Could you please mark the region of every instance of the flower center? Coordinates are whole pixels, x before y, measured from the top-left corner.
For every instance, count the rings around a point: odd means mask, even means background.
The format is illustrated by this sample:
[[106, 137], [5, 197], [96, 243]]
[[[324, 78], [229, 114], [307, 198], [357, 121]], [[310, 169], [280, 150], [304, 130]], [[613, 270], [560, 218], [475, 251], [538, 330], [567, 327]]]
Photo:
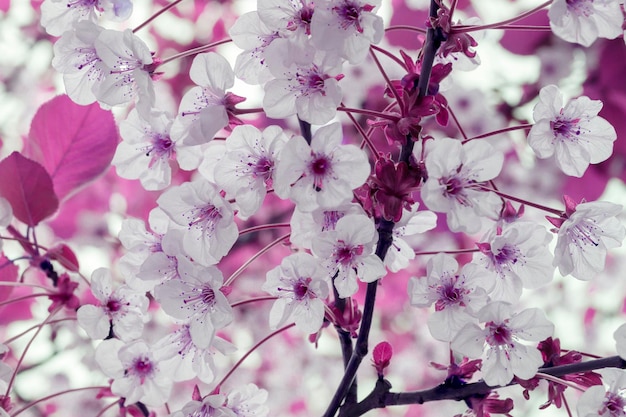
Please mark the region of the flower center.
[[122, 306], [122, 303], [119, 301], [115, 299], [111, 299], [107, 302], [106, 307], [109, 312], [116, 312], [120, 310]]
[[580, 119], [574, 119], [570, 120], [558, 118], [554, 121], [549, 122], [552, 129], [556, 137], [562, 140], [577, 141], [581, 133], [581, 129], [579, 125]]
[[603, 405], [603, 407], [600, 411], [600, 415], [605, 415], [606, 411], [610, 417], [620, 417], [626, 415], [625, 410], [626, 403], [626, 399], [620, 395], [616, 393], [611, 392], [607, 392]]
[[212, 233], [215, 228], [216, 224], [222, 217], [218, 208], [211, 204], [201, 207], [194, 207], [186, 213], [186, 216], [189, 220], [188, 226], [202, 229], [206, 232]]
[[362, 255], [363, 251], [363, 245], [354, 246], [350, 246], [346, 245], [344, 241], [340, 240], [339, 239], [338, 243], [343, 246], [338, 247], [335, 251], [335, 262], [344, 266], [349, 266], [353, 263], [355, 258]]
[[487, 343], [493, 346], [510, 345], [513, 341], [512, 334], [510, 330], [507, 326], [507, 320], [503, 323], [499, 323], [489, 322], [485, 325], [488, 332]]
[[301, 278], [298, 282], [297, 281], [293, 287], [293, 289], [294, 295], [296, 300], [301, 300], [305, 298], [308, 294], [309, 292], [309, 285], [312, 280], [309, 276], [308, 278]]
[[313, 185], [316, 192], [322, 191], [324, 177], [329, 173], [331, 166], [330, 161], [327, 156], [323, 155], [315, 155], [312, 161], [309, 165], [309, 169], [313, 177]]
[[256, 178], [262, 178], [266, 182], [271, 179], [271, 175], [273, 170], [274, 164], [272, 160], [264, 156], [257, 160], [252, 170], [253, 174]]
[[139, 378], [142, 385], [145, 381], [145, 379], [151, 376], [154, 370], [154, 367], [149, 357], [145, 356], [141, 356], [133, 360], [130, 370], [128, 371]]
[[593, 0], [566, 0], [567, 7], [568, 11], [575, 14], [579, 16], [589, 17], [594, 13], [593, 8]]
[[455, 275], [456, 276], [442, 277], [442, 283], [436, 287], [438, 298], [435, 304], [435, 311], [441, 311], [448, 307], [455, 305], [465, 306], [464, 298], [470, 291], [464, 288], [455, 286], [459, 277]]

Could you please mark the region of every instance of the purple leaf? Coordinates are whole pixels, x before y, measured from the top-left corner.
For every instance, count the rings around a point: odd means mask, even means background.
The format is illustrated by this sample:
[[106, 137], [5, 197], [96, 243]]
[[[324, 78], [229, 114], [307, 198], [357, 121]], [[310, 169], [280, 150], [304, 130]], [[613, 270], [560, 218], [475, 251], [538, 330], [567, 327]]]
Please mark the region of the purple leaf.
[[12, 207], [14, 217], [30, 226], [35, 226], [41, 221], [50, 216], [57, 210], [59, 203], [55, 193], [51, 178], [47, 171], [38, 163], [25, 157], [16, 151], [0, 162], [0, 195], [9, 201]]
[[34, 117], [29, 134], [31, 153], [34, 159], [42, 164], [51, 176], [57, 196], [62, 200], [82, 186], [96, 178], [108, 168], [115, 152], [118, 141], [117, 129], [111, 112], [101, 109], [97, 103], [86, 106], [75, 104], [65, 94], [54, 98], [40, 107]]

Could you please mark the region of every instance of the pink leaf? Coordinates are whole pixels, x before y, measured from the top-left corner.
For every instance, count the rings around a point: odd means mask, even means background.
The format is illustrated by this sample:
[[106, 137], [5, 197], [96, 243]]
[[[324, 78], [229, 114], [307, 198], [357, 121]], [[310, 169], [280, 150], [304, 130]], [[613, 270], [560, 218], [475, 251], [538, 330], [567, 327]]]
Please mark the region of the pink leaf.
[[378, 374], [382, 376], [384, 369], [389, 366], [393, 351], [392, 346], [388, 342], [384, 341], [376, 345], [373, 351], [373, 358], [374, 366], [377, 370]]
[[109, 166], [115, 152], [118, 140], [117, 129], [111, 112], [101, 109], [97, 103], [87, 106], [82, 106], [74, 103], [65, 95], [61, 95], [42, 105], [34, 116], [29, 134], [32, 156], [43, 165], [51, 175], [58, 198], [63, 200], [79, 188], [102, 174]]
[[59, 203], [50, 176], [40, 164], [23, 156], [17, 152], [13, 152], [12, 154], [0, 162], [0, 195], [9, 201], [12, 207], [14, 216], [19, 220], [30, 226], [35, 226], [41, 221], [50, 216], [57, 210]]
[[[0, 254], [0, 282], [16, 282], [18, 278], [18, 268], [13, 262], [12, 264], [4, 254]], [[0, 286], [0, 302], [6, 301], [12, 293], [14, 287], [8, 286]]]

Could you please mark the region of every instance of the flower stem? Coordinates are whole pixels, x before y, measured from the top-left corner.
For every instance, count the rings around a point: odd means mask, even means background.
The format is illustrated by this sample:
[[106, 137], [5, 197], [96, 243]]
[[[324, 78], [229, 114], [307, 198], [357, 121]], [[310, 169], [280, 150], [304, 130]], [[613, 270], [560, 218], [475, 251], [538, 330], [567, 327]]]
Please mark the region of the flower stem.
[[[25, 356], [35, 339], [42, 329], [51, 319], [63, 306], [59, 306], [51, 312], [49, 314], [36, 331], [32, 338], [29, 340], [16, 364], [15, 369], [8, 383], [6, 391], [4, 396], [9, 396], [11, 389], [21, 365], [25, 357]], [[29, 404], [28, 406], [20, 410], [16, 413], [11, 415], [13, 417], [23, 410], [31, 406]]]
[[424, 34], [426, 34], [428, 30], [421, 28], [408, 25], [392, 25], [394, 26], [390, 26], [385, 29], [386, 32], [400, 30], [404, 30], [416, 32]]
[[385, 55], [397, 63], [402, 67], [404, 71], [408, 71], [407, 70], [405, 63], [399, 58], [390, 52], [386, 50], [375, 45], [371, 45], [371, 49], [375, 51], [377, 51]]
[[206, 51], [214, 48], [220, 45], [228, 43], [232, 41], [231, 39], [225, 39], [220, 41], [219, 41], [185, 51], [164, 59], [158, 64], [157, 68], [170, 62], [174, 60], [183, 58], [188, 56], [192, 56]]
[[176, 0], [171, 3], [167, 5], [157, 12], [155, 13], [145, 21], [135, 28], [132, 32], [135, 33], [145, 27], [159, 16], [174, 7], [182, 1], [183, 0]]
[[525, 200], [511, 195], [506, 194], [500, 191], [482, 185], [477, 188], [484, 191], [490, 191], [496, 194], [501, 197], [527, 205], [550, 213], [556, 215], [560, 217], [563, 216], [564, 212], [563, 210], [559, 210], [542, 205]]
[[22, 301], [27, 299], [34, 298], [42, 296], [49, 296], [53, 294], [51, 293], [38, 293], [34, 294], [31, 294], [7, 300], [3, 302], [0, 302], [0, 307], [16, 302]]
[[382, 66], [372, 48], [370, 48], [370, 56], [371, 56], [384, 79], [389, 89], [393, 95], [399, 106], [402, 110], [404, 108], [403, 101], [398, 92], [394, 87], [386, 72]]
[[452, 27], [451, 33], [463, 33], [481, 30], [490, 29], [497, 29], [510, 24], [516, 22], [537, 12], [552, 4], [553, 0], [549, 0], [545, 2], [534, 8], [515, 17], [506, 20], [485, 25], [460, 25]]
[[415, 254], [416, 256], [425, 255], [435, 255], [440, 253], [451, 254], [462, 254], [479, 252], [479, 248], [475, 248], [473, 249], [462, 249], [458, 250], [440, 251], [418, 252], [416, 250]]
[[216, 386], [216, 390], [228, 379], [241, 364], [245, 361], [247, 357], [263, 344], [270, 339], [284, 331], [289, 329], [295, 326], [295, 323], [292, 323], [277, 330], [271, 333], [267, 336], [259, 341], [242, 356], [235, 364], [230, 370], [219, 382]]
[[579, 391], [584, 392], [585, 390], [581, 387], [578, 385], [562, 379], [557, 377], [539, 372], [535, 375], [535, 376], [539, 378], [547, 380], [568, 387], [572, 388]]
[[385, 119], [397, 122], [401, 118], [395, 115], [372, 110], [362, 109], [350, 108], [341, 106], [336, 109], [339, 111], [354, 113], [370, 116], [372, 117]]
[[69, 317], [65, 318], [49, 321], [46, 323], [41, 323], [33, 326], [10, 338], [5, 340], [3, 343], [8, 345], [9, 344], [31, 331], [35, 329], [39, 328], [45, 325], [46, 324], [53, 324], [65, 321], [73, 321], [77, 319], [74, 317]]
[[512, 131], [532, 128], [533, 124], [521, 124], [523, 125], [512, 126], [485, 133], [471, 138], [467, 138], [462, 142], [465, 143], [476, 139], [480, 139], [488, 137], [493, 136], [507, 132]]
[[10, 417], [15, 417], [30, 408], [37, 404], [59, 396], [75, 392], [98, 389], [96, 390], [108, 389], [108, 386], [93, 386], [91, 387], [86, 387], [80, 388], [70, 389], [53, 394], [41, 398], [31, 402], [22, 408], [11, 414], [10, 413]]
[[238, 269], [230, 276], [224, 284], [224, 286], [228, 286], [232, 284], [232, 283], [253, 261], [257, 259], [273, 247], [279, 244], [290, 237], [290, 234], [287, 234], [278, 238], [266, 246], [249, 259]]
[[243, 305], [260, 301], [274, 300], [278, 299], [278, 297], [272, 296], [267, 296], [263, 297], [258, 297], [244, 300], [236, 302], [232, 304], [231, 303], [231, 307], [237, 307]]
[[276, 223], [272, 224], [268, 224], [251, 227], [240, 231], [238, 236], [241, 236], [245, 234], [264, 230], [269, 230], [279, 228], [290, 227], [290, 223]]

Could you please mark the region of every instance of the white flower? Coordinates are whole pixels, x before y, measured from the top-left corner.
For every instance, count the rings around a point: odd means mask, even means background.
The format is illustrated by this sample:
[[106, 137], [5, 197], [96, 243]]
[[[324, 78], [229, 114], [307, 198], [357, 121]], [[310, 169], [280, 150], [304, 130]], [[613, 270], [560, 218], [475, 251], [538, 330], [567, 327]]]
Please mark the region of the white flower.
[[95, 92], [109, 70], [97, 53], [95, 46], [95, 41], [104, 29], [90, 21], [82, 21], [74, 25], [73, 30], [65, 32], [53, 46], [54, 56], [52, 64], [56, 71], [62, 74], [66, 92], [75, 103], [83, 105], [91, 104], [96, 101]]
[[211, 52], [197, 55], [193, 60], [189, 75], [191, 79], [197, 86], [186, 92], [181, 101], [178, 114], [172, 127], [171, 134], [175, 140], [179, 140], [186, 145], [198, 145], [211, 141], [217, 132], [229, 125], [229, 115], [228, 111], [233, 109], [235, 105], [245, 99], [225, 91], [234, 85], [234, 74], [227, 60], [219, 54]]
[[404, 209], [400, 221], [395, 224], [393, 230], [393, 237], [392, 244], [387, 253], [384, 260], [384, 264], [390, 271], [395, 272], [405, 268], [409, 265], [409, 261], [415, 258], [415, 251], [405, 239], [405, 237], [414, 236], [435, 228], [437, 219], [435, 213], [425, 210], [418, 211], [419, 203], [414, 203], [410, 211]]
[[237, 417], [266, 417], [269, 413], [269, 409], [265, 404], [269, 393], [263, 389], [259, 389], [254, 383], [250, 383], [242, 387], [232, 390], [228, 395], [226, 406], [234, 412]]
[[302, 136], [291, 137], [281, 152], [277, 166], [274, 184], [275, 192], [279, 197], [292, 199], [301, 211], [311, 211], [319, 207], [328, 208], [334, 207], [344, 202], [352, 200], [352, 190], [362, 185], [369, 175], [371, 169], [365, 152], [354, 145], [341, 145], [342, 131], [339, 122], [320, 128], [316, 131], [309, 146]]
[[387, 273], [380, 258], [373, 253], [378, 240], [378, 236], [372, 219], [364, 215], [348, 215], [338, 220], [335, 229], [323, 232], [312, 241], [313, 254], [320, 259], [322, 263], [327, 269], [329, 276], [334, 277], [333, 282], [340, 297], [345, 298], [353, 295], [358, 289], [357, 278], [364, 282], [372, 282], [382, 277]]
[[626, 371], [622, 369], [608, 368], [595, 371], [602, 376], [603, 385], [595, 385], [588, 388], [578, 400], [577, 411], [579, 417], [621, 417], [626, 415]]
[[352, 64], [359, 64], [366, 58], [371, 44], [375, 44], [381, 41], [384, 33], [382, 18], [371, 12], [380, 4], [380, 0], [323, 0], [315, 3], [315, 11], [311, 23], [311, 32], [314, 45], [318, 48], [338, 55], [346, 59]]
[[99, 306], [87, 304], [80, 307], [77, 311], [77, 319], [78, 323], [92, 339], [104, 339], [108, 336], [110, 328], [114, 335], [125, 342], [141, 337], [144, 325], [148, 318], [147, 313], [149, 301], [144, 293], [140, 293], [126, 286], [121, 286], [113, 291], [111, 272], [105, 268], [100, 268], [93, 272], [91, 279], [91, 290], [96, 299], [100, 302]]
[[234, 197], [239, 209], [238, 216], [244, 219], [255, 213], [260, 207], [266, 195], [266, 190], [273, 185], [275, 163], [282, 148], [289, 139], [279, 126], [269, 126], [262, 132], [250, 125], [242, 125], [234, 128], [231, 134], [225, 141], [226, 149], [225, 155], [216, 163], [214, 174], [216, 184], [226, 192], [227, 196]]
[[206, 348], [212, 343], [216, 331], [223, 328], [231, 322], [233, 318], [232, 307], [221, 290], [223, 283], [222, 273], [215, 266], [205, 267], [195, 265], [182, 257], [179, 264], [180, 279], [170, 280], [155, 288], [155, 297], [165, 312], [172, 317], [190, 322], [190, 334], [193, 341], [199, 348]]
[[164, 374], [161, 367], [160, 358], [155, 355], [150, 347], [142, 339], [127, 344], [117, 339], [104, 340], [96, 349], [95, 359], [102, 370], [108, 377], [113, 378], [111, 389], [113, 394], [125, 398], [126, 403], [130, 404], [140, 401], [148, 406], [159, 406], [168, 401], [173, 381]]
[[203, 180], [198, 180], [191, 182], [185, 183], [180, 186], [171, 188], [161, 195], [157, 201], [162, 210], [166, 212], [172, 221], [186, 229], [182, 236], [182, 244], [186, 254], [197, 262], [207, 265], [215, 264], [225, 255], [229, 252], [238, 237], [238, 228], [234, 221], [234, 214], [230, 205], [220, 194], [215, 185]]
[[173, 413], [170, 417], [238, 417], [231, 409], [226, 406], [227, 397], [223, 394], [213, 394], [205, 397], [202, 401], [190, 401], [184, 406], [182, 410]]
[[521, 221], [510, 224], [505, 224], [502, 229], [498, 228], [497, 232], [492, 230], [478, 246], [481, 252], [474, 255], [473, 262], [481, 266], [494, 277], [495, 286], [490, 295], [491, 299], [510, 302], [516, 302], [522, 294], [522, 288], [535, 289], [551, 281], [554, 274], [553, 257], [547, 247], [553, 236], [544, 227], [534, 223]]
[[531, 346], [524, 345], [520, 341], [538, 342], [552, 336], [554, 330], [554, 326], [540, 309], [526, 309], [516, 314], [511, 314], [512, 307], [509, 303], [501, 302], [492, 302], [483, 307], [478, 314], [480, 322], [484, 323], [483, 330], [475, 324], [466, 324], [452, 341], [451, 348], [456, 352], [470, 358], [482, 358], [481, 370], [485, 383], [490, 386], [505, 386], [516, 376], [522, 379], [529, 379], [535, 376], [539, 367], [543, 365], [543, 360], [541, 354], [535, 345]]
[[625, 226], [615, 217], [622, 212], [622, 206], [607, 202], [578, 203], [573, 211], [569, 210], [564, 221], [558, 228], [558, 237], [555, 250], [554, 265], [558, 267], [561, 274], [565, 275], [569, 274], [581, 280], [589, 280], [604, 269], [605, 261], [608, 250], [620, 246], [626, 235]]
[[427, 264], [427, 276], [419, 278], [413, 277], [409, 280], [408, 291], [411, 305], [415, 307], [428, 307], [435, 303], [435, 312], [430, 315], [428, 321], [429, 330], [435, 339], [443, 341], [451, 341], [458, 332], [465, 324], [478, 321], [474, 318], [477, 313], [487, 302], [487, 292], [493, 285], [493, 281], [476, 265], [467, 263], [458, 274], [458, 264], [452, 256], [441, 253], [431, 258]]
[[235, 64], [234, 71], [238, 78], [249, 84], [262, 84], [270, 80], [272, 76], [269, 70], [266, 60], [266, 48], [279, 36], [277, 31], [266, 26], [259, 17], [259, 12], [254, 11], [242, 15], [238, 18], [230, 29], [229, 34], [235, 45], [244, 51], [237, 56]]
[[284, 118], [291, 115], [297, 114], [299, 118], [312, 124], [322, 125], [332, 120], [342, 99], [342, 93], [337, 82], [344, 76], [340, 74], [341, 66], [337, 59], [317, 51], [308, 44], [302, 46], [298, 45], [290, 48], [288, 42], [282, 38], [273, 41], [271, 46], [266, 49], [270, 72], [276, 78], [267, 82], [264, 87], [263, 108], [269, 118]]
[[112, 106], [126, 104], [136, 99], [136, 109], [144, 118], [148, 118], [155, 101], [155, 92], [151, 76], [153, 60], [152, 55], [146, 44], [129, 29], [122, 32], [106, 29], [101, 31], [94, 43], [97, 55], [108, 68], [104, 73], [104, 78], [98, 85], [97, 89], [94, 93], [99, 102]]
[[287, 322], [294, 321], [297, 327], [308, 334], [316, 333], [322, 327], [324, 316], [324, 300], [328, 295], [328, 286], [324, 269], [320, 265], [319, 260], [303, 252], [293, 254], [283, 259], [280, 265], [269, 271], [266, 276], [266, 281], [262, 289], [272, 295], [279, 297], [274, 303], [270, 312], [270, 325], [273, 330]]
[[152, 291], [155, 286], [165, 281], [179, 276], [177, 268], [178, 263], [176, 256], [182, 253], [182, 248], [178, 248], [178, 237], [181, 232], [173, 229], [168, 232], [169, 218], [158, 206], [150, 212], [149, 219], [151, 231], [147, 231], [144, 222], [138, 219], [125, 219], [122, 223], [119, 238], [127, 252], [120, 260], [118, 266], [128, 285], [139, 291]]
[[236, 350], [235, 346], [216, 335], [208, 347], [200, 347], [193, 340], [190, 330], [190, 325], [185, 324], [177, 330], [158, 341], [154, 346], [154, 350], [157, 355], [164, 358], [162, 365], [164, 372], [171, 376], [174, 381], [186, 381], [197, 377], [203, 382], [208, 384], [214, 381], [216, 368], [214, 358], [215, 352], [218, 351], [224, 354], [232, 353]]
[[173, 120], [167, 113], [154, 110], [150, 112], [149, 118], [144, 119], [139, 116], [138, 112], [134, 109], [125, 120], [120, 123], [120, 134], [123, 140], [118, 145], [116, 152], [111, 163], [116, 167], [116, 172], [120, 177], [128, 179], [140, 179], [142, 186], [147, 190], [160, 190], [168, 186], [171, 181], [171, 172], [170, 161], [176, 157], [176, 143], [170, 138], [169, 131]]
[[66, 31], [71, 29], [73, 23], [84, 21], [95, 23], [97, 19], [96, 11], [103, 12], [106, 18], [117, 21], [122, 21], [127, 19], [131, 15], [133, 7], [131, 0], [45, 0], [41, 5], [41, 25], [45, 28], [47, 33], [54, 36], [60, 36]]
[[620, 0], [555, 0], [550, 7], [548, 14], [552, 31], [561, 38], [569, 42], [574, 42], [589, 47], [598, 37], [602, 38], [613, 39], [623, 34], [622, 25], [624, 16], [620, 7]]
[[482, 229], [481, 216], [497, 220], [502, 204], [500, 198], [494, 193], [481, 190], [483, 183], [496, 177], [500, 172], [504, 159], [503, 154], [497, 151], [485, 141], [477, 140], [463, 144], [457, 140], [445, 138], [426, 142], [426, 149], [427, 153], [425, 162], [428, 178], [421, 189], [421, 196], [425, 204], [430, 210], [447, 213], [447, 223], [451, 231], [458, 232], [475, 233]]
[[563, 97], [557, 87], [553, 85], [548, 85], [540, 90], [540, 100], [534, 108], [533, 115], [535, 122], [528, 135], [528, 143], [538, 157], [544, 159], [555, 155], [556, 164], [565, 174], [581, 178], [590, 163], [599, 163], [609, 158], [613, 150], [613, 143], [617, 137], [615, 130], [607, 121], [597, 115], [602, 107], [602, 102], [598, 100], [592, 100], [584, 96], [571, 100], [563, 108]]
[[257, 4], [258, 14], [263, 23], [273, 30], [278, 31], [282, 37], [293, 38], [296, 43], [301, 42], [311, 34], [311, 23], [312, 17], [315, 11], [313, 0], [258, 0]]
[[291, 231], [290, 240], [292, 244], [311, 250], [311, 243], [313, 239], [321, 233], [328, 230], [334, 230], [339, 219], [347, 215], [353, 214], [358, 215], [367, 215], [360, 205], [352, 202], [339, 205], [335, 207], [326, 209], [322, 208], [318, 208], [311, 212], [305, 212], [301, 210], [296, 206], [292, 215], [290, 222]]

